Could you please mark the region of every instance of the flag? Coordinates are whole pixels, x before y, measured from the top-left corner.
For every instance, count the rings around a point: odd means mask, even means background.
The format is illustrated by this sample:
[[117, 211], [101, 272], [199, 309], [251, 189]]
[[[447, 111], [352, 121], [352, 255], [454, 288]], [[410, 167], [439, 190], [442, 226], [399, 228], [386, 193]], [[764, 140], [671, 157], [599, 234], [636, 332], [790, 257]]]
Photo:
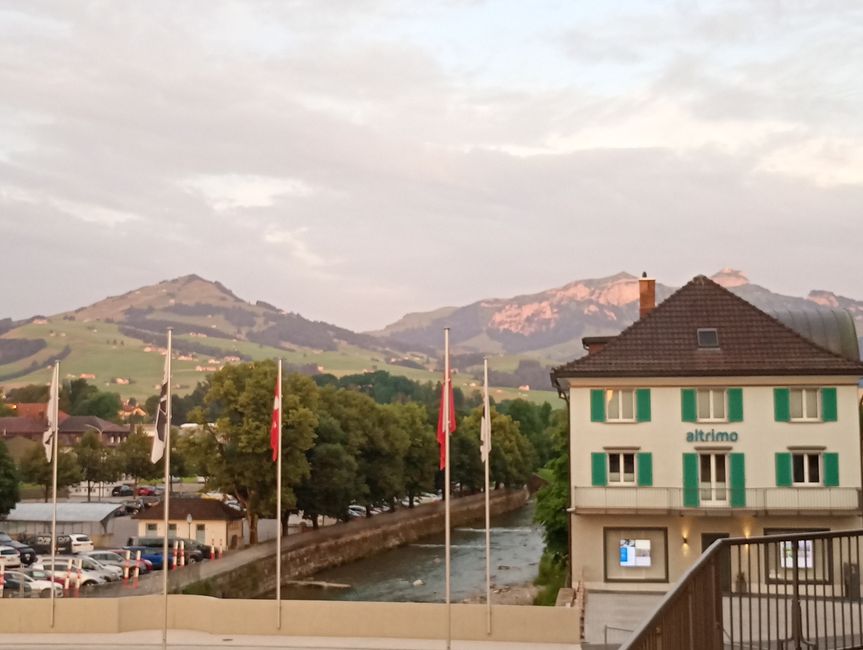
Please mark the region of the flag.
[[[442, 385], [437, 430], [437, 440], [440, 447], [440, 470], [446, 467], [445, 449], [446, 441], [446, 426], [447, 418], [449, 424], [448, 431], [451, 435], [456, 429], [456, 422], [454, 404], [454, 398], [452, 381], [450, 376], [446, 376]], [[449, 408], [448, 419], [445, 413], [445, 406], [447, 391], [449, 395]]]
[[58, 366], [55, 364], [52, 374], [52, 381], [50, 389], [46, 415], [48, 425], [47, 429], [43, 434], [43, 445], [47, 460], [50, 464], [53, 456], [54, 438], [59, 423], [56, 420], [57, 416], [59, 399], [59, 375]]
[[274, 462], [278, 460], [280, 451], [279, 446], [279, 432], [280, 422], [281, 400], [281, 383], [277, 377], [274, 395], [273, 411], [272, 416], [270, 434], [270, 444], [272, 451], [272, 459]]
[[480, 430], [481, 438], [481, 456], [483, 463], [488, 462], [489, 456], [491, 449], [491, 416], [488, 389], [488, 384], [487, 365], [484, 374], [483, 399], [483, 414], [481, 420], [481, 426]]
[[169, 386], [170, 350], [166, 356], [163, 380], [160, 391], [160, 396], [155, 424], [155, 433], [151, 453], [151, 462], [155, 463], [159, 461], [164, 454], [165, 448], [167, 423], [167, 411]]

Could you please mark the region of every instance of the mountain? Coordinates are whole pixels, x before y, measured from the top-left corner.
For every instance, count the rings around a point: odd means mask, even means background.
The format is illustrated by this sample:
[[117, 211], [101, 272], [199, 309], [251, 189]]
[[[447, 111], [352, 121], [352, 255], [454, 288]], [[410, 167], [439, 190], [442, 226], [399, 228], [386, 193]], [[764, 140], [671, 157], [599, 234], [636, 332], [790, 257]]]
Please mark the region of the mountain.
[[[628, 273], [620, 273], [608, 277], [575, 281], [558, 288], [507, 299], [486, 299], [461, 307], [449, 307], [425, 313], [413, 313], [375, 333], [409, 345], [438, 346], [441, 328], [451, 327], [451, 340], [455, 349], [463, 354], [480, 352], [525, 355], [551, 361], [567, 360], [584, 354], [581, 338], [585, 336], [616, 334], [638, 317], [638, 278]], [[711, 278], [765, 311], [795, 310], [815, 310], [825, 307], [840, 307], [850, 311], [857, 322], [859, 331], [863, 332], [863, 302], [822, 290], [812, 291], [806, 298], [782, 295], [750, 282], [741, 271], [725, 268]], [[661, 301], [676, 289], [657, 283], [657, 301]]]

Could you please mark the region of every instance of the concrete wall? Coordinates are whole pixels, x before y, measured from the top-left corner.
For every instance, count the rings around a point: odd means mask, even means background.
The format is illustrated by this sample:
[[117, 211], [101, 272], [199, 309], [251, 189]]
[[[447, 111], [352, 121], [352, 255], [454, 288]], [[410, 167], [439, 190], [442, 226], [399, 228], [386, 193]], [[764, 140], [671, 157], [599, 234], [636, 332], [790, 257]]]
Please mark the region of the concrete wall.
[[[221, 600], [199, 596], [171, 595], [169, 605], [169, 628], [192, 630], [215, 634], [441, 639], [446, 637], [446, 607], [440, 604], [304, 601], [283, 601], [282, 606], [282, 630], [275, 629], [276, 611], [273, 601], [249, 600]], [[50, 601], [42, 599], [5, 600], [0, 608], [0, 631], [11, 634], [115, 633], [162, 628], [163, 617], [162, 597], [143, 596], [135, 598], [64, 599], [56, 601], [56, 625], [50, 629]], [[577, 643], [580, 635], [579, 621], [580, 613], [574, 608], [494, 605], [492, 609], [492, 636], [486, 635], [486, 607], [482, 605], [452, 605], [453, 639], [548, 643]]]

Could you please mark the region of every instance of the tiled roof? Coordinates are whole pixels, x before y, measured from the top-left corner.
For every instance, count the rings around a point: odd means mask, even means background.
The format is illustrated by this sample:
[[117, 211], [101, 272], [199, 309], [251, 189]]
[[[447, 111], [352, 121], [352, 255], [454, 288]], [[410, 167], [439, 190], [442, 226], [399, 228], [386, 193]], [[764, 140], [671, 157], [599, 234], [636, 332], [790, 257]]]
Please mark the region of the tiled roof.
[[[599, 351], [556, 368], [552, 372], [552, 382], [568, 377], [605, 377], [775, 375], [863, 375], [863, 363], [847, 359], [821, 347], [792, 330], [746, 301], [704, 276], [698, 276], [669, 297], [646, 316], [631, 325]], [[696, 333], [698, 328], [715, 328], [718, 332], [719, 348], [699, 348]]]
[[[181, 498], [171, 497], [170, 504], [169, 521], [185, 520], [190, 513], [194, 521], [215, 520], [228, 520], [241, 519], [245, 516], [236, 509], [228, 506], [222, 502], [214, 499], [192, 498]], [[161, 521], [164, 517], [164, 502], [162, 501], [152, 507], [133, 515], [132, 519], [145, 520], [154, 520]]]
[[5, 432], [9, 434], [30, 434], [43, 433], [46, 429], [47, 425], [44, 420], [35, 419], [27, 417], [14, 417], [0, 417], [0, 433]]
[[60, 433], [83, 433], [87, 431], [94, 430], [104, 433], [114, 434], [117, 433], [129, 433], [130, 429], [129, 425], [119, 425], [95, 416], [70, 416], [61, 422], [59, 429]]

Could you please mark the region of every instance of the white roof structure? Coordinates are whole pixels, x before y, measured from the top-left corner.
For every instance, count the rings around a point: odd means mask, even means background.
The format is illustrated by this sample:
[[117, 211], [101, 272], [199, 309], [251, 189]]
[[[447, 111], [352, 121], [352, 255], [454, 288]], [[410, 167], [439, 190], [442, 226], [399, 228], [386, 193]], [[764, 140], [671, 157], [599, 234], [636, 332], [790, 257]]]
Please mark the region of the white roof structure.
[[[57, 503], [57, 521], [65, 523], [103, 523], [113, 515], [117, 510], [123, 508], [114, 503]], [[29, 503], [19, 502], [7, 516], [4, 521], [13, 522], [50, 522], [52, 514], [52, 503]]]

